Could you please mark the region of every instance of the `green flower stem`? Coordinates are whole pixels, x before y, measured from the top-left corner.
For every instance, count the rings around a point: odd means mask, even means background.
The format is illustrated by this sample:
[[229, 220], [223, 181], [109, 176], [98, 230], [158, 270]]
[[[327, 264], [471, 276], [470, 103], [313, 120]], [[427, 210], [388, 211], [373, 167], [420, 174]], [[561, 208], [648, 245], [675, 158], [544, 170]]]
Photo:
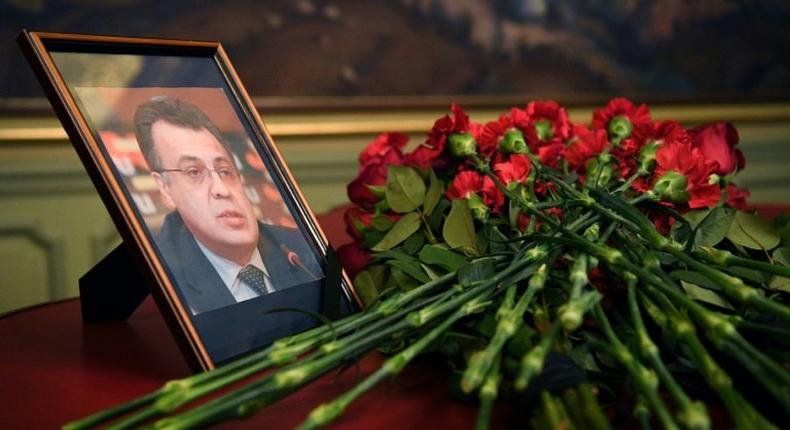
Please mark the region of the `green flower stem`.
[[774, 428], [755, 408], [735, 390], [728, 374], [721, 368], [707, 351], [697, 336], [694, 326], [690, 320], [682, 313], [678, 311], [666, 295], [654, 288], [646, 288], [647, 292], [656, 300], [658, 304], [667, 315], [667, 322], [666, 329], [670, 330], [684, 347], [686, 352], [711, 388], [719, 397], [732, 418], [736, 428], [742, 429], [761, 428]]
[[650, 420], [651, 418], [651, 413], [647, 401], [643, 395], [637, 395], [637, 399], [633, 410], [633, 414], [636, 418], [639, 423], [640, 427], [644, 430], [651, 430]]
[[678, 243], [666, 240], [665, 245], [659, 249], [669, 253], [706, 277], [715, 282], [721, 287], [723, 293], [728, 297], [739, 303], [749, 305], [763, 312], [779, 317], [785, 322], [790, 323], [790, 307], [789, 307], [765, 297], [759, 294], [757, 289], [748, 286], [740, 279], [724, 273], [710, 266], [700, 262], [685, 253]]
[[[168, 428], [181, 429], [192, 428], [248, 415], [310, 382], [330, 370], [349, 357], [357, 356], [374, 348], [393, 335], [406, 329], [421, 326], [466, 303], [483, 292], [489, 291], [506, 277], [526, 266], [530, 258], [515, 259], [509, 266], [490, 279], [465, 290], [450, 300], [437, 301], [426, 307], [410, 312], [405, 319], [400, 313], [392, 314], [392, 321], [386, 318], [387, 324], [374, 324], [352, 336], [364, 331], [366, 335], [353, 342], [345, 342], [334, 348], [328, 348], [324, 345], [321, 351], [302, 361], [286, 367], [263, 379], [197, 407], [183, 414], [162, 420], [155, 425]], [[375, 325], [375, 330], [369, 329]]]
[[678, 408], [678, 421], [685, 429], [705, 430], [710, 428], [710, 419], [703, 403], [697, 401], [693, 403], [668, 370], [661, 359], [658, 348], [651, 339], [643, 322], [636, 297], [636, 278], [632, 276], [628, 280], [628, 304], [632, 319], [639, 341], [639, 351], [657, 373], [662, 382], [668, 390]]
[[81, 429], [94, 427], [129, 412], [148, 406], [114, 425], [113, 428], [128, 428], [148, 419], [168, 413], [196, 398], [235, 382], [273, 365], [271, 355], [280, 355], [288, 349], [306, 351], [333, 335], [333, 330], [351, 330], [367, 321], [363, 314], [354, 314], [334, 322], [332, 326], [323, 325], [278, 341], [270, 347], [210, 371], [179, 380], [170, 381], [158, 390], [121, 405], [64, 425], [64, 429]]
[[561, 402], [556, 400], [550, 392], [544, 390], [541, 393], [541, 404], [545, 421], [546, 421], [546, 428], [557, 429], [561, 429], [572, 428], [571, 422]]
[[790, 339], [790, 329], [785, 327], [781, 327], [771, 324], [756, 322], [745, 319], [738, 315], [729, 315], [728, 318], [731, 323], [738, 329], [751, 330], [761, 332], [772, 336], [776, 336], [785, 339]]
[[[754, 347], [739, 334], [732, 323], [725, 317], [708, 309], [692, 300], [673, 285], [624, 259], [619, 263], [629, 272], [638, 274], [642, 280], [656, 287], [682, 307], [688, 310], [698, 324], [705, 329], [705, 333], [715, 347], [733, 357], [746, 368], [786, 407], [786, 411], [790, 412], [790, 374], [768, 357]], [[657, 263], [652, 263], [654, 270], [661, 270]], [[652, 261], [645, 256], [641, 260], [646, 261]], [[631, 246], [632, 251], [638, 249]]]
[[607, 418], [603, 412], [591, 385], [585, 382], [579, 385], [578, 390], [581, 402], [583, 414], [586, 418], [585, 422], [592, 430], [610, 430], [611, 427]]
[[790, 267], [750, 259], [737, 256], [726, 250], [721, 250], [711, 247], [697, 247], [701, 251], [692, 253], [695, 257], [705, 261], [711, 263], [726, 267], [731, 267], [735, 266], [748, 268], [762, 272], [769, 273], [780, 276], [790, 278]]
[[500, 370], [500, 364], [501, 360], [496, 360], [479, 391], [478, 397], [480, 401], [479, 411], [476, 420], [474, 430], [488, 430], [490, 427], [491, 416], [494, 402], [498, 396], [498, 389], [501, 377]]
[[[617, 221], [624, 217], [629, 219], [629, 225], [637, 227], [633, 230], [640, 233], [658, 250], [666, 252], [718, 284], [727, 297], [741, 304], [746, 304], [766, 313], [777, 316], [786, 322], [790, 322], [790, 307], [769, 299], [759, 294], [757, 289], [751, 288], [738, 278], [731, 276], [698, 261], [686, 253], [681, 244], [663, 236], [657, 231], [647, 217], [632, 206], [628, 205], [622, 198], [601, 192], [593, 193], [609, 207], [605, 207], [600, 204], [591, 206], [603, 215]], [[618, 212], [617, 217], [610, 217], [611, 210]]]
[[87, 417], [68, 423], [63, 426], [63, 430], [73, 430], [91, 428], [99, 425], [131, 411], [150, 404], [154, 402], [163, 391], [164, 387], [158, 390], [137, 398], [131, 401], [109, 409], [101, 411]]
[[527, 388], [530, 381], [543, 370], [546, 358], [549, 352], [559, 336], [562, 326], [559, 321], [555, 321], [543, 336], [539, 343], [523, 355], [518, 373], [514, 382], [514, 388], [518, 391], [522, 391]]
[[611, 345], [611, 352], [616, 359], [624, 366], [633, 379], [638, 389], [648, 402], [657, 415], [659, 420], [666, 429], [678, 429], [677, 424], [657, 392], [658, 380], [654, 372], [644, 367], [631, 353], [619, 339], [612, 328], [603, 310], [599, 305], [593, 306], [593, 315], [605, 334]]
[[418, 298], [451, 281], [457, 276], [457, 272], [452, 272], [410, 291], [382, 302], [366, 312], [351, 315], [334, 322], [330, 325], [324, 325], [278, 340], [270, 347], [213, 370], [179, 380], [170, 381], [158, 390], [129, 402], [65, 425], [66, 429], [79, 429], [90, 428], [137, 409], [148, 406], [118, 423], [119, 428], [128, 428], [152, 417], [164, 415], [197, 398], [231, 384], [269, 367], [273, 364], [282, 364], [291, 360], [310, 349], [340, 334], [351, 331], [368, 324], [384, 315], [389, 315]]
[[303, 430], [314, 429], [327, 425], [341, 415], [350, 404], [371, 388], [386, 378], [397, 375], [404, 367], [440, 337], [458, 320], [487, 306], [481, 299], [477, 298], [463, 305], [451, 316], [432, 329], [424, 336], [412, 344], [406, 349], [388, 359], [379, 369], [353, 388], [329, 403], [322, 404], [311, 412], [308, 417], [297, 429]]
[[[534, 295], [544, 288], [548, 273], [548, 266], [544, 262], [533, 275], [529, 281], [528, 288], [513, 307], [509, 309], [500, 308], [502, 315], [497, 325], [495, 333], [485, 349], [472, 355], [467, 368], [462, 375], [461, 388], [463, 392], [470, 393], [479, 387], [489, 373], [495, 361], [498, 361], [501, 350], [504, 345], [518, 330], [522, 326], [524, 321], [523, 316]], [[508, 306], [507, 302], [503, 300], [503, 306]]]

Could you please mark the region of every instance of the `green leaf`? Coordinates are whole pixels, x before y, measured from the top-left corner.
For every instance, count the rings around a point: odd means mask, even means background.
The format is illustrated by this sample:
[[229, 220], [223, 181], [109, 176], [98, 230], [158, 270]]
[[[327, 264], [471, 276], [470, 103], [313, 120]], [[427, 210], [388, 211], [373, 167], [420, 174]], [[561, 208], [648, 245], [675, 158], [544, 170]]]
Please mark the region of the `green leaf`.
[[396, 268], [413, 278], [422, 283], [428, 282], [431, 279], [424, 273], [416, 260], [409, 261], [401, 260], [391, 260], [387, 263], [395, 268]]
[[430, 216], [442, 196], [442, 186], [441, 182], [437, 177], [433, 169], [429, 169], [429, 185], [423, 205], [423, 212], [426, 216]]
[[378, 231], [385, 232], [391, 228], [395, 223], [391, 218], [382, 214], [380, 214], [373, 217], [371, 221], [371, 226]]
[[390, 165], [388, 169], [387, 181], [385, 191], [386, 200], [391, 209], [399, 213], [407, 213], [417, 210], [423, 203], [425, 198], [426, 190], [425, 184], [417, 171], [411, 167]]
[[735, 209], [720, 206], [711, 210], [695, 227], [695, 244], [698, 246], [715, 246], [726, 237], [735, 216]]
[[712, 291], [691, 283], [685, 281], [681, 281], [681, 285], [690, 298], [730, 310], [735, 309], [716, 293]]
[[752, 249], [760, 249], [769, 250], [775, 248], [780, 242], [780, 237], [769, 222], [755, 215], [739, 211], [738, 210], [726, 236], [733, 243]]
[[363, 237], [363, 246], [370, 249], [381, 241], [385, 235], [385, 233], [374, 229], [371, 229], [364, 232]]
[[417, 256], [423, 263], [438, 266], [449, 272], [454, 271], [467, 264], [468, 263], [466, 258], [444, 247], [437, 245], [425, 245]]
[[438, 273], [432, 268], [426, 264], [419, 264], [431, 280], [433, 280], [438, 279], [442, 275]]
[[404, 271], [400, 270], [396, 268], [393, 268], [391, 274], [396, 283], [402, 290], [407, 291], [415, 288], [419, 286], [420, 284], [414, 280], [411, 276]]
[[494, 259], [490, 258], [481, 258], [470, 263], [458, 269], [458, 280], [461, 285], [469, 286], [476, 282], [490, 279], [496, 275], [496, 268]]
[[767, 273], [761, 271], [738, 266], [733, 266], [723, 269], [726, 271], [734, 275], [743, 279], [749, 280], [757, 283], [763, 285], [767, 284], [769, 280], [771, 275]]
[[396, 246], [407, 239], [410, 236], [420, 229], [420, 216], [416, 213], [412, 212], [401, 217], [398, 221], [386, 234], [377, 245], [371, 248], [374, 251], [386, 251]]
[[443, 237], [447, 244], [452, 248], [457, 248], [470, 255], [479, 255], [475, 247], [475, 232], [474, 225], [468, 204], [465, 199], [456, 199], [452, 201], [452, 206], [443, 227]]
[[710, 214], [711, 210], [709, 209], [703, 209], [699, 210], [691, 211], [682, 216], [688, 221], [692, 228], [696, 229], [699, 224]]
[[769, 284], [769, 289], [773, 290], [782, 291], [786, 293], [790, 293], [790, 278], [783, 277], [779, 276], [773, 276]]
[[689, 283], [695, 284], [709, 289], [716, 290], [720, 290], [719, 285], [702, 274], [694, 271], [688, 271], [679, 270], [671, 272], [669, 275], [672, 279], [678, 281], [685, 281]]
[[446, 198], [441, 198], [439, 202], [436, 207], [432, 213], [428, 218], [428, 223], [432, 231], [437, 232], [440, 230], [442, 220], [447, 209], [450, 205], [450, 201]]
[[674, 223], [670, 229], [670, 237], [676, 241], [682, 244], [686, 245], [688, 241], [692, 238], [693, 232], [691, 226], [687, 223], [683, 222], [679, 221]]
[[382, 266], [372, 266], [361, 272], [354, 278], [353, 282], [355, 289], [366, 307], [367, 307], [374, 303], [378, 296], [381, 288], [383, 287], [386, 276], [386, 267]]
[[790, 248], [786, 247], [780, 247], [773, 251], [772, 257], [774, 261], [785, 266], [790, 266]]
[[425, 236], [422, 234], [415, 234], [411, 236], [404, 242], [402, 247], [404, 252], [408, 254], [413, 255], [417, 253], [423, 246], [425, 242]]

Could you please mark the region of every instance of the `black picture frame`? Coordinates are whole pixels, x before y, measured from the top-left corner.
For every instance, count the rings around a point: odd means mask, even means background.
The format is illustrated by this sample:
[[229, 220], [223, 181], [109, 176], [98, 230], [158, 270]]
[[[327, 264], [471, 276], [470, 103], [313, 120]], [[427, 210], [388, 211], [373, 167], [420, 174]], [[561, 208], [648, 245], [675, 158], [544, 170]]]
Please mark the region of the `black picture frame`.
[[[263, 347], [281, 337], [318, 324], [308, 313], [338, 314], [356, 310], [362, 304], [347, 277], [337, 265], [326, 238], [219, 42], [168, 40], [24, 31], [17, 38], [124, 241], [125, 252], [149, 289], [193, 371], [206, 370]], [[213, 126], [174, 126], [191, 137], [180, 140], [176, 150], [198, 151], [204, 138], [210, 150], [219, 150], [228, 157], [206, 158], [210, 164], [166, 166], [161, 171], [151, 167], [151, 160], [141, 159], [138, 140], [127, 130], [134, 125], [139, 129], [141, 109], [160, 102], [199, 111]], [[267, 281], [261, 284], [264, 289], [239, 300], [232, 278], [215, 293], [193, 286], [192, 277], [210, 278], [226, 256], [211, 246], [214, 234], [224, 244], [223, 228], [238, 236], [247, 250], [255, 231], [254, 255], [260, 255]], [[247, 201], [218, 215], [195, 203], [227, 194], [226, 200]], [[201, 229], [194, 220], [208, 219], [221, 227]], [[172, 196], [185, 189], [199, 190], [180, 200]], [[165, 162], [161, 137], [154, 153]], [[105, 277], [103, 290], [121, 286]], [[151, 193], [166, 201], [164, 212]], [[195, 259], [183, 256], [196, 245]], [[178, 231], [171, 241], [165, 241], [166, 232]], [[120, 156], [117, 147], [133, 148]], [[104, 295], [114, 296], [116, 292], [104, 290]], [[310, 312], [284, 311], [295, 308]], [[189, 201], [190, 207], [176, 204]]]

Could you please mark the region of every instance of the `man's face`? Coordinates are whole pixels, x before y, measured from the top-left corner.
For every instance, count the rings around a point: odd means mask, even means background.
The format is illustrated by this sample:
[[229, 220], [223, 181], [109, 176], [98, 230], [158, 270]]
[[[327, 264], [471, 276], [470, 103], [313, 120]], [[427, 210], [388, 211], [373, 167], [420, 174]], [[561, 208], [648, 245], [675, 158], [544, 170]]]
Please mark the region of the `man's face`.
[[[187, 227], [197, 239], [214, 253], [241, 264], [246, 264], [257, 245], [259, 231], [256, 217], [237, 174], [222, 178], [220, 172], [236, 172], [233, 160], [218, 139], [206, 129], [195, 130], [179, 127], [161, 120], [154, 123], [152, 129], [152, 139], [164, 170], [178, 169], [182, 170], [152, 174], [160, 189], [165, 204], [169, 209], [178, 211]], [[196, 173], [202, 171], [205, 175], [201, 181]], [[206, 167], [212, 171], [205, 172]]]

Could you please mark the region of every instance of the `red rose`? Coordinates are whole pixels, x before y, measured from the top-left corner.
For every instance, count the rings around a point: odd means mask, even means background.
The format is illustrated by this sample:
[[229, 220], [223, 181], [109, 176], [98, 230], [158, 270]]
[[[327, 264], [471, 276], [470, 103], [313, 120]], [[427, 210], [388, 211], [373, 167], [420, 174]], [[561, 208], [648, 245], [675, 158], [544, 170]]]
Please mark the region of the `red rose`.
[[337, 249], [337, 254], [341, 264], [351, 279], [353, 280], [356, 275], [363, 270], [371, 260], [371, 253], [363, 248], [360, 243], [353, 242], [342, 246]]
[[400, 156], [402, 148], [407, 144], [409, 138], [407, 135], [399, 133], [382, 133], [362, 151], [359, 156], [360, 165], [364, 166], [370, 163], [387, 158], [392, 159], [390, 152], [394, 151]]
[[365, 211], [358, 207], [352, 206], [345, 211], [344, 218], [347, 233], [356, 240], [361, 240], [364, 234], [370, 227], [374, 214], [371, 212]]
[[736, 209], [744, 211], [748, 209], [747, 199], [750, 195], [750, 191], [747, 189], [738, 187], [734, 184], [730, 183], [727, 187], [727, 204]]
[[721, 122], [714, 124], [704, 125], [691, 130], [690, 133], [693, 139], [693, 145], [700, 150], [706, 159], [719, 163], [716, 172], [721, 177], [742, 169], [745, 165], [745, 160], [741, 151], [736, 147], [739, 141], [739, 137], [736, 128], [729, 123]]
[[387, 174], [387, 165], [383, 163], [372, 163], [362, 168], [358, 175], [347, 187], [347, 194], [351, 202], [365, 209], [371, 209], [381, 200], [381, 196], [372, 191], [368, 186], [382, 186], [386, 184]]

